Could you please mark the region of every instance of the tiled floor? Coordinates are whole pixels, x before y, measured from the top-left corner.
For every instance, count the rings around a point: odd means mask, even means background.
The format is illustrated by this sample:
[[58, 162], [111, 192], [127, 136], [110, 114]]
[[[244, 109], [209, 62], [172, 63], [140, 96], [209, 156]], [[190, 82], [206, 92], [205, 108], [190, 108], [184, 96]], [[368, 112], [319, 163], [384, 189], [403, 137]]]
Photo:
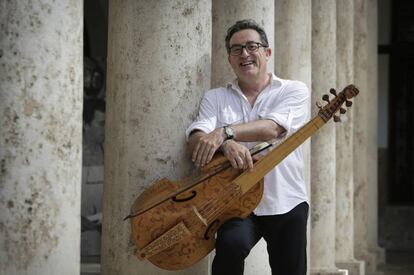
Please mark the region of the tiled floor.
[[[378, 270], [380, 271], [379, 275], [414, 275], [414, 266], [410, 267], [404, 266], [386, 265], [385, 266], [381, 266]], [[100, 273], [100, 268], [99, 264], [93, 265], [95, 264], [83, 264], [81, 269], [82, 269], [81, 275], [99, 275]]]
[[[410, 253], [402, 253], [395, 252], [391, 253], [387, 253], [387, 259], [388, 263], [384, 265], [380, 265], [378, 268], [378, 275], [414, 275], [414, 252]], [[81, 269], [81, 275], [99, 275], [100, 265], [96, 263], [83, 263]]]

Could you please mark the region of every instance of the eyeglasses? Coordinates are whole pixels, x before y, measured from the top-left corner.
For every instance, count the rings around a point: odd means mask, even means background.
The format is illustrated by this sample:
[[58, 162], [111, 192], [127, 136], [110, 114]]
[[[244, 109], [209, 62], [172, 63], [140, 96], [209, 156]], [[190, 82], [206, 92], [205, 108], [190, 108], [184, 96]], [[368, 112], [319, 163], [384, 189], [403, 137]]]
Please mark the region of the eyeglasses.
[[268, 47], [258, 42], [248, 42], [244, 45], [233, 45], [233, 46], [229, 48], [229, 54], [233, 56], [237, 56], [242, 54], [244, 47], [248, 53], [256, 52], [260, 47]]

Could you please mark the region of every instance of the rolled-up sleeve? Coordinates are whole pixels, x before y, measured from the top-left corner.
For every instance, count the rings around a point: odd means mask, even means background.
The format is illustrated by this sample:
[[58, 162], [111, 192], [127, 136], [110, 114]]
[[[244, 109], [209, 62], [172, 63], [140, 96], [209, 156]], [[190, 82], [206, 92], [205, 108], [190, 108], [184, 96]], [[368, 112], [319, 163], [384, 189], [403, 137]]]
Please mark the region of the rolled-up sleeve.
[[215, 129], [217, 124], [217, 101], [216, 96], [214, 91], [210, 91], [205, 94], [202, 100], [200, 105], [199, 112], [195, 121], [187, 128], [186, 133], [185, 132], [187, 141], [192, 131], [196, 130], [200, 130], [206, 133], [209, 133]]
[[281, 95], [275, 98], [275, 102], [268, 107], [264, 113], [260, 115], [261, 119], [268, 119], [272, 120], [284, 128], [287, 132], [284, 134], [288, 136], [302, 127], [309, 119], [309, 93], [308, 89], [304, 83], [297, 81], [291, 81], [284, 89]]

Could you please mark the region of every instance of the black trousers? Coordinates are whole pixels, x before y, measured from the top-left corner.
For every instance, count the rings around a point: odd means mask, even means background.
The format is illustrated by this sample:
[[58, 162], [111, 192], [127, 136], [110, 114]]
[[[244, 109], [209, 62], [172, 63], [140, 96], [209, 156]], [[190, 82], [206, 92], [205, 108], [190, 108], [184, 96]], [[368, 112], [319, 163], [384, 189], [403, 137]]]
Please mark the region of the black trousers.
[[279, 215], [263, 216], [257, 216], [252, 214], [245, 219], [232, 219], [223, 224], [217, 232], [216, 253], [212, 266], [212, 275], [242, 275], [244, 271], [244, 262], [250, 251], [259, 240], [263, 237], [267, 244], [267, 248], [272, 275], [306, 275], [307, 264], [306, 247], [307, 221], [309, 206], [304, 201], [287, 213]]

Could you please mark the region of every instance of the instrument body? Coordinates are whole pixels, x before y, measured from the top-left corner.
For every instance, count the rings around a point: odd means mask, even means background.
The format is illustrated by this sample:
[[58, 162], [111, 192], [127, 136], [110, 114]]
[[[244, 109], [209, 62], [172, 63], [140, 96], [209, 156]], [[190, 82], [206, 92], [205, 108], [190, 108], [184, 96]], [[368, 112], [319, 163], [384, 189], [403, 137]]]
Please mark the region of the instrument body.
[[[145, 197], [152, 200], [155, 195], [161, 198], [166, 196], [171, 198], [162, 203], [131, 219], [132, 237], [138, 249], [137, 256], [141, 258], [147, 258], [155, 265], [163, 269], [174, 270], [185, 268], [199, 261], [214, 249], [215, 243], [215, 233], [224, 222], [231, 218], [245, 218], [255, 209], [260, 200], [263, 193], [263, 179], [246, 193], [242, 196], [240, 187], [230, 182], [241, 174], [240, 170], [229, 167], [228, 168], [176, 196], [174, 195], [180, 187], [180, 183], [172, 182], [165, 179], [156, 182], [150, 189], [146, 190], [134, 204], [133, 209], [138, 210], [141, 205], [148, 202]], [[164, 239], [154, 250], [162, 250], [152, 256], [153, 252], [141, 251], [166, 232], [180, 223], [171, 236]], [[223, 159], [220, 155], [217, 159]]]

